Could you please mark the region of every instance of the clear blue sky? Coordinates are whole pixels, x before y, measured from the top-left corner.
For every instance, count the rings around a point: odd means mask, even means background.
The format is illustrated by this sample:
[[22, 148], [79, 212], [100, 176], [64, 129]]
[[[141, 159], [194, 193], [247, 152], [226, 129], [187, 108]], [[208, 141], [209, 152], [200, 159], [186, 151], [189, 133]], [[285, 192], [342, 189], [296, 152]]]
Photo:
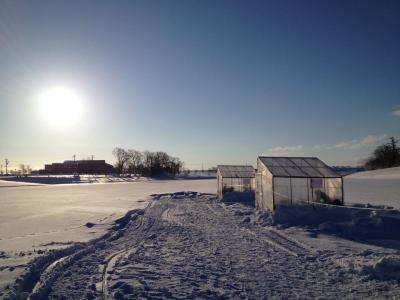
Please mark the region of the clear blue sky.
[[[188, 168], [201, 168], [223, 163], [254, 163], [258, 154], [285, 155], [317, 155], [330, 164], [356, 164], [389, 136], [400, 136], [400, 1], [75, 1], [0, 1], [0, 159], [8, 158], [15, 167], [20, 163], [27, 163], [34, 167], [42, 167], [44, 163], [71, 159], [73, 154], [83, 157], [94, 154], [95, 158], [113, 161], [112, 150], [115, 146], [145, 150], [163, 150], [184, 160]], [[47, 125], [38, 112], [38, 96], [53, 85], [62, 85], [80, 93], [84, 109], [79, 124], [63, 130]]]

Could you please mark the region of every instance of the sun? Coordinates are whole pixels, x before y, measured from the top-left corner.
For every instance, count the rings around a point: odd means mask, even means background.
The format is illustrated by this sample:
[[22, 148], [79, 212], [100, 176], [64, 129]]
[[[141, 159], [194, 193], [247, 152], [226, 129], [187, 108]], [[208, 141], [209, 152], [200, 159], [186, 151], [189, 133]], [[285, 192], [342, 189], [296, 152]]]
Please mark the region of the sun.
[[65, 87], [53, 87], [46, 90], [40, 95], [39, 100], [39, 104], [40, 112], [42, 116], [48, 123], [50, 125], [61, 127], [69, 127], [76, 124], [80, 120], [82, 113], [82, 102], [81, 98], [77, 93], [72, 90]]

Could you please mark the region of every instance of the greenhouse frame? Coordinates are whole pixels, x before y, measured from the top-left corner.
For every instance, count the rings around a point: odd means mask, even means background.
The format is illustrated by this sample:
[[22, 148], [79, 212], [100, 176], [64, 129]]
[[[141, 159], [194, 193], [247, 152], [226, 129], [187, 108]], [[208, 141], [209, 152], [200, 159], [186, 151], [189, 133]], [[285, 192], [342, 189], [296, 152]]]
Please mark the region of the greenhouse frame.
[[255, 171], [253, 166], [243, 165], [217, 165], [217, 182], [218, 186], [217, 190], [217, 194], [219, 198], [223, 198], [224, 194], [232, 192], [247, 192], [254, 191], [255, 187]]
[[260, 156], [257, 160], [256, 189], [256, 209], [261, 210], [273, 210], [280, 205], [285, 204], [300, 204], [319, 203], [340, 205], [344, 205], [343, 178], [332, 169], [316, 157], [276, 157]]

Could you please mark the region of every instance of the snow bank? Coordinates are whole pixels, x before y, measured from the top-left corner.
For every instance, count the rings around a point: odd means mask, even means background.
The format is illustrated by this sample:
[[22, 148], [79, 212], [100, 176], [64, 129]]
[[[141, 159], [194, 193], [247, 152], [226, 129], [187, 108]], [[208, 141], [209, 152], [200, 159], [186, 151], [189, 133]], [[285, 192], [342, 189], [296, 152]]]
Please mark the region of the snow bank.
[[169, 180], [200, 180], [215, 179], [215, 176], [197, 175], [180, 175], [174, 176], [170, 174], [163, 173], [157, 176], [151, 178], [149, 177], [132, 176], [94, 175], [81, 175], [75, 178], [74, 176], [70, 175], [35, 175], [25, 176], [7, 176], [0, 177], [0, 182], [6, 182], [31, 184], [46, 185], [69, 184], [74, 184], [115, 183], [128, 183], [139, 182]]
[[382, 239], [400, 241], [400, 212], [399, 210], [380, 209], [372, 208], [347, 207], [319, 205], [294, 205], [292, 206], [281, 206], [274, 212], [256, 213], [255, 218], [255, 222], [264, 226], [278, 226], [283, 228], [297, 226], [306, 227], [311, 230], [317, 230], [321, 232], [345, 237], [357, 240], [371, 240]]
[[351, 174], [345, 177], [345, 178], [354, 179], [400, 179], [400, 167], [396, 167], [392, 168], [389, 168], [376, 170], [359, 172]]
[[12, 177], [3, 177], [0, 179], [4, 181], [15, 182], [23, 183], [44, 184], [63, 184], [80, 183], [80, 179], [76, 179], [71, 176], [59, 177], [38, 176], [18, 177], [14, 176]]
[[47, 176], [35, 175], [29, 176], [15, 176], [1, 177], [0, 181], [11, 182], [25, 183], [38, 184], [53, 185], [60, 184], [71, 184], [94, 183], [126, 183], [133, 182], [146, 181], [151, 180], [150, 178], [140, 177], [125, 177], [115, 176], [93, 175], [80, 175], [79, 177], [75, 177], [71, 175], [51, 175]]
[[371, 203], [392, 206], [400, 210], [400, 167], [392, 168], [355, 173], [344, 177], [344, 189], [345, 203]]
[[379, 259], [370, 266], [365, 266], [362, 271], [365, 275], [369, 275], [370, 278], [384, 280], [400, 280], [400, 257], [393, 255], [391, 256], [387, 256]]
[[191, 199], [196, 198], [203, 195], [207, 195], [214, 196], [214, 194], [207, 194], [198, 192], [188, 191], [184, 191], [180, 192], [170, 193], [154, 194], [151, 194], [150, 197], [152, 197], [153, 200], [165, 200], [170, 199], [174, 200], [181, 199]]

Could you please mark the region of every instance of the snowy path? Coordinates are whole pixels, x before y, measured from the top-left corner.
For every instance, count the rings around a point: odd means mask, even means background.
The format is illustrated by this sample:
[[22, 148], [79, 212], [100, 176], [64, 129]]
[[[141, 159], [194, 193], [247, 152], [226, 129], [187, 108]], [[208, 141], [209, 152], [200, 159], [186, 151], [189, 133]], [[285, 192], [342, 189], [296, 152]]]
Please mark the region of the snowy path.
[[[135, 299], [139, 297], [157, 299], [169, 298], [174, 299], [203, 298], [208, 299], [249, 298], [253, 299], [274, 298], [377, 298], [400, 296], [400, 288], [397, 281], [381, 281], [369, 278], [361, 273], [349, 269], [349, 265], [357, 260], [359, 253], [355, 253], [350, 243], [346, 244], [345, 251], [338, 249], [319, 249], [296, 237], [274, 227], [263, 227], [253, 223], [251, 219], [253, 211], [244, 207], [226, 206], [215, 201], [212, 196], [182, 193], [157, 197], [146, 209], [133, 211], [120, 222], [120, 228], [116, 228], [103, 238], [88, 243], [84, 248], [80, 248], [68, 258], [68, 262], [53, 267], [51, 274], [46, 274], [47, 284], [43, 284], [37, 295], [32, 295], [31, 299], [46, 296], [51, 299]], [[368, 254], [362, 254], [363, 259]]]
[[[85, 242], [100, 236], [105, 233], [114, 220], [125, 214], [128, 210], [147, 207], [149, 195], [153, 193], [164, 193], [185, 190], [191, 190], [210, 193], [215, 191], [215, 179], [202, 179], [200, 180], [151, 180], [128, 183], [89, 184], [49, 185], [30, 185], [18, 183], [0, 182], [0, 300], [5, 287], [13, 282], [23, 272], [29, 261], [53, 249], [63, 248], [76, 242]], [[85, 226], [90, 224], [95, 226]]]

